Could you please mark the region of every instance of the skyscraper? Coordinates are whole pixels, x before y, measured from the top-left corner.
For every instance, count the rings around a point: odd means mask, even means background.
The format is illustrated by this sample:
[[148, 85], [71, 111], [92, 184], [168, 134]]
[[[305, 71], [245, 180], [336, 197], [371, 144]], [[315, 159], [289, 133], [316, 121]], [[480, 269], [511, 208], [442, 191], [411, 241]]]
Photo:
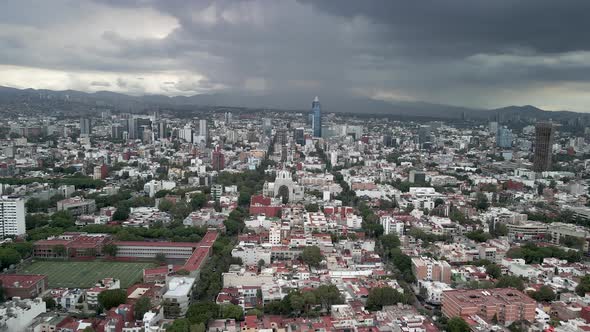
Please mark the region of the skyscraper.
[[322, 137], [321, 111], [320, 102], [319, 103], [319, 99], [316, 95], [312, 103], [312, 109], [313, 119], [312, 123], [313, 135], [315, 137]]
[[158, 128], [158, 133], [159, 139], [166, 139], [168, 136], [168, 131], [167, 124], [165, 120], [161, 120], [159, 123]]
[[554, 128], [552, 122], [538, 122], [535, 128], [536, 138], [535, 136], [534, 159], [533, 170], [536, 172], [541, 172], [550, 170], [551, 166], [552, 152], [553, 139], [554, 133]]
[[502, 148], [511, 148], [512, 146], [512, 141], [513, 137], [512, 135], [512, 131], [504, 126], [503, 127], [499, 127], [497, 128], [496, 137], [496, 143], [497, 147]]
[[25, 204], [23, 198], [15, 196], [0, 196], [0, 238], [4, 238], [7, 236], [17, 236], [25, 234]]
[[199, 120], [199, 136], [203, 137], [204, 141], [207, 142], [208, 138], [208, 134], [207, 121], [206, 119], [203, 119]]
[[263, 121], [262, 130], [263, 128], [263, 134], [268, 137], [271, 137], [272, 133], [272, 119], [270, 118], [264, 118]]
[[304, 128], [296, 128], [294, 132], [294, 141], [297, 143], [295, 144], [303, 145], [301, 146], [305, 145], [305, 139]]
[[91, 120], [88, 118], [84, 118], [84, 117], [80, 119], [80, 135], [87, 135], [87, 136], [91, 134]]

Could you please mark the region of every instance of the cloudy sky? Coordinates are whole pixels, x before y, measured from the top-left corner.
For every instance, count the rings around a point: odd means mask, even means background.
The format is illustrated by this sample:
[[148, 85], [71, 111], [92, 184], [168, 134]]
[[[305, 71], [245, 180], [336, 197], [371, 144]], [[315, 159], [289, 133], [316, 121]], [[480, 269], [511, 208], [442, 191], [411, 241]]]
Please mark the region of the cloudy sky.
[[549, 109], [590, 110], [590, 0], [428, 0], [422, 1], [372, 0], [200, 0], [36, 0], [3, 0], [0, 6], [0, 85], [23, 88], [74, 89], [86, 91], [109, 90], [137, 95], [146, 94], [186, 95], [220, 92], [248, 95], [318, 95], [367, 97], [379, 100], [423, 101], [485, 108], [529, 104]]

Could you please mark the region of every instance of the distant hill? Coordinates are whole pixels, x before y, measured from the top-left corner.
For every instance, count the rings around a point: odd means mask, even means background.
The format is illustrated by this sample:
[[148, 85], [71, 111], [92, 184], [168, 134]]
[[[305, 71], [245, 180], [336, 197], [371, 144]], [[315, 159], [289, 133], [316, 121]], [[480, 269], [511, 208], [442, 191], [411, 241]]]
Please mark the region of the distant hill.
[[[162, 107], [189, 108], [193, 106], [215, 106], [238, 107], [265, 109], [277, 109], [306, 111], [310, 109], [312, 96], [292, 94], [286, 95], [270, 95], [252, 96], [236, 95], [224, 93], [172, 97], [161, 95], [152, 95], [134, 96], [108, 91], [102, 91], [91, 93], [73, 90], [57, 91], [41, 89], [18, 89], [0, 86], [0, 103], [13, 102], [20, 99], [27, 100], [38, 99], [55, 99], [80, 102], [96, 105], [119, 107], [123, 109], [135, 109], [139, 110], [146, 107]], [[573, 118], [581, 116], [587, 117], [586, 113], [578, 113], [566, 111], [546, 111], [530, 105], [520, 106], [511, 106], [489, 110], [420, 102], [395, 101], [391, 102], [381, 101], [365, 98], [361, 98], [334, 96], [319, 96], [324, 112], [341, 112], [361, 114], [387, 114], [405, 116], [428, 117], [445, 119], [460, 118], [464, 115], [468, 118], [486, 120], [514, 118], [556, 119]]]

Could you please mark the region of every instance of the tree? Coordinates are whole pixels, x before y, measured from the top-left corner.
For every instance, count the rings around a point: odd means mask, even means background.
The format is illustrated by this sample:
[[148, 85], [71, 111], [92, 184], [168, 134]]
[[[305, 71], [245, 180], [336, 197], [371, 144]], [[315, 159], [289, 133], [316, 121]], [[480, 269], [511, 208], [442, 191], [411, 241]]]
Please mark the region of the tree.
[[345, 303], [337, 287], [332, 284], [327, 285], [322, 285], [317, 288], [314, 293], [319, 305], [320, 303], [323, 308], [329, 311], [332, 305]]
[[487, 197], [488, 196], [483, 193], [479, 192], [476, 196], [476, 208], [479, 210], [487, 210], [487, 209], [489, 206], [489, 202]]
[[121, 289], [115, 289], [111, 290], [106, 290], [99, 293], [98, 297], [98, 301], [101, 306], [104, 310], [109, 310], [114, 307], [116, 307], [126, 302], [127, 296], [126, 292]]
[[12, 265], [19, 263], [21, 259], [21, 256], [18, 251], [12, 248], [0, 248], [0, 259], [1, 267], [3, 268], [7, 268], [11, 266]]
[[264, 312], [258, 309], [254, 308], [255, 309], [250, 309], [246, 312], [246, 316], [249, 316], [254, 315], [258, 317], [256, 318], [262, 318], [264, 314]]
[[74, 218], [70, 212], [66, 211], [58, 211], [51, 216], [51, 220], [50, 225], [52, 227], [57, 227], [66, 228], [75, 226], [75, 222]]
[[585, 294], [590, 292], [590, 274], [589, 276], [588, 274], [581, 278], [580, 282], [576, 288], [575, 287], [575, 292], [580, 296], [585, 296]]
[[118, 249], [118, 248], [115, 244], [111, 243], [108, 244], [103, 247], [103, 252], [108, 255], [114, 257], [116, 256]]
[[537, 301], [542, 302], [549, 302], [555, 299], [555, 293], [551, 287], [545, 285], [540, 287], [538, 291], [536, 291], [531, 294], [531, 297]]
[[516, 276], [505, 275], [500, 278], [496, 284], [497, 289], [498, 288], [506, 288], [510, 287], [515, 288], [522, 291], [524, 288], [524, 283], [522, 279]]
[[490, 264], [486, 266], [486, 273], [491, 277], [495, 279], [499, 278], [501, 276], [502, 272], [500, 266], [499, 266], [496, 264]]
[[266, 264], [264, 260], [265, 259], [260, 259], [258, 262], [258, 269], [261, 270]]
[[303, 250], [301, 257], [304, 262], [308, 265], [314, 267], [319, 267], [320, 264], [323, 259], [323, 256], [319, 247], [315, 246], [306, 246]]
[[221, 305], [220, 309], [221, 313], [221, 318], [225, 319], [229, 319], [242, 320], [244, 315], [244, 313], [242, 307], [238, 305], [230, 304], [224, 304], [226, 305]]
[[134, 309], [134, 316], [136, 320], [141, 320], [146, 312], [148, 312], [151, 308], [151, 302], [149, 297], [145, 296], [139, 299], [135, 304]]
[[319, 211], [319, 207], [318, 204], [309, 204], [305, 206], [306, 211], [309, 212], [317, 212]]
[[384, 235], [379, 238], [382, 247], [385, 252], [389, 252], [391, 249], [399, 247], [401, 243], [399, 237], [394, 233], [389, 233], [391, 234]]
[[171, 211], [174, 206], [174, 202], [173, 204], [170, 200], [164, 199], [162, 200], [161, 200], [158, 206], [158, 209], [161, 211], [167, 212]]
[[471, 330], [469, 326], [465, 320], [463, 318], [459, 317], [454, 317], [450, 319], [449, 318], [447, 325], [447, 331], [452, 332], [470, 332]]
[[44, 296], [43, 299], [44, 303], [45, 302], [47, 310], [53, 310], [57, 305], [56, 301], [50, 296]]
[[294, 312], [299, 313], [304, 309], [305, 305], [305, 299], [299, 294], [292, 294], [289, 298], [289, 303], [291, 307]]
[[194, 303], [190, 305], [187, 311], [186, 317], [189, 319], [190, 323], [196, 324], [201, 323], [207, 323], [211, 319], [218, 319], [220, 310], [219, 306], [214, 302], [210, 302], [200, 302]]
[[434, 203], [435, 205], [435, 207], [437, 207], [444, 204], [445, 203], [443, 199], [441, 198], [437, 198]]
[[381, 310], [384, 306], [393, 305], [405, 301], [404, 295], [400, 293], [396, 290], [392, 288], [387, 286], [388, 287], [373, 288], [370, 292], [366, 304], [366, 308], [369, 310]]
[[193, 209], [194, 210], [198, 210], [202, 208], [206, 205], [207, 201], [207, 197], [206, 195], [202, 193], [199, 193], [192, 197], [192, 198], [190, 202]]
[[166, 327], [166, 332], [190, 332], [190, 329], [191, 325], [189, 320], [185, 318], [181, 318], [183, 319], [177, 319], [170, 325]]
[[116, 221], [124, 221], [128, 219], [129, 217], [130, 210], [129, 207], [125, 207], [121, 206], [122, 207], [117, 207], [117, 208], [113, 215], [113, 220]]

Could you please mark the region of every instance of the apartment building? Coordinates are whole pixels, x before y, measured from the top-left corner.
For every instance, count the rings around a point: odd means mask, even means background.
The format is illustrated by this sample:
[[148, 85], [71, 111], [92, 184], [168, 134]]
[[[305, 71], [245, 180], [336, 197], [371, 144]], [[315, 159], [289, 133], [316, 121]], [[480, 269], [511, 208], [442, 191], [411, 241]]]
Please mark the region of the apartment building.
[[0, 238], [4, 238], [7, 236], [20, 236], [26, 234], [25, 219], [25, 202], [23, 198], [16, 196], [0, 196]]
[[435, 281], [447, 283], [451, 283], [451, 267], [449, 263], [445, 261], [441, 261], [437, 260], [427, 257], [413, 257], [412, 260], [412, 269], [414, 274], [418, 280]]

